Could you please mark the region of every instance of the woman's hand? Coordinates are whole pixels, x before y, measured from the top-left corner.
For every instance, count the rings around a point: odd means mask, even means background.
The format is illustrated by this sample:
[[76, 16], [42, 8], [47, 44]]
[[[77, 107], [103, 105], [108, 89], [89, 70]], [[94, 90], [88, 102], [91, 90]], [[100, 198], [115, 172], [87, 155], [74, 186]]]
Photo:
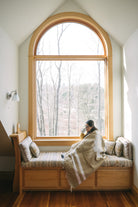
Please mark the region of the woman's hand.
[[80, 131], [83, 133], [87, 130], [84, 128]]

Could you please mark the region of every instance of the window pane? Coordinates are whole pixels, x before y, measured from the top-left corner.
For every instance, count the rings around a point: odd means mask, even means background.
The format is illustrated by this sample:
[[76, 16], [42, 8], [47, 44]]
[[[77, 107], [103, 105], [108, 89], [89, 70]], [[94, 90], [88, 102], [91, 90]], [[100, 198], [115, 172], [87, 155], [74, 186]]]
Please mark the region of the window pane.
[[101, 131], [102, 135], [105, 135], [105, 127], [104, 94], [104, 61], [36, 61], [36, 70], [37, 100], [37, 136], [78, 136], [86, 121], [90, 119], [94, 119], [96, 127]]
[[96, 33], [87, 27], [81, 24], [75, 23], [64, 23], [53, 26], [52, 28], [51, 28], [46, 32], [44, 34], [39, 41], [36, 53], [38, 55], [104, 55], [104, 51], [102, 43]]

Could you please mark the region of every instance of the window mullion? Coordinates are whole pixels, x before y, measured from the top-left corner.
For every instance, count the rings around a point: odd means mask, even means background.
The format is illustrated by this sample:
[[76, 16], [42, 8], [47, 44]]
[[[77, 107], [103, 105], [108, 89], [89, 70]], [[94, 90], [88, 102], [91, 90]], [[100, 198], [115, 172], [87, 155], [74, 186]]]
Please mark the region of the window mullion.
[[67, 60], [72, 61], [76, 60], [81, 61], [102, 61], [106, 60], [107, 57], [104, 55], [59, 55], [61, 56], [57, 55], [35, 55], [34, 58], [35, 60], [39, 60], [43, 61], [47, 60], [56, 61], [64, 60], [65, 61]]

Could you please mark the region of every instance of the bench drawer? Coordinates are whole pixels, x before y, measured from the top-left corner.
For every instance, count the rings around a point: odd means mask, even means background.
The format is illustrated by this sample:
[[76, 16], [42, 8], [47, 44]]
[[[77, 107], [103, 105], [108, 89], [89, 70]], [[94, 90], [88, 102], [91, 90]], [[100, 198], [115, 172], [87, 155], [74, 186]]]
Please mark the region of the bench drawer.
[[[83, 190], [87, 189], [87, 190], [96, 188], [95, 187], [95, 173], [93, 173], [84, 181], [75, 189], [73, 190], [80, 190], [84, 189]], [[61, 188], [64, 189], [68, 189], [70, 188], [68, 182], [66, 178], [65, 172], [63, 169], [61, 172]]]
[[23, 188], [28, 188], [29, 190], [29, 188], [33, 189], [34, 187], [34, 189], [39, 188], [37, 189], [41, 188], [42, 190], [42, 188], [46, 189], [53, 188], [58, 188], [59, 186], [59, 171], [57, 170], [36, 170], [38, 169], [34, 170], [34, 169], [32, 170], [23, 170]]
[[65, 170], [61, 170], [61, 181], [60, 179], [61, 183], [61, 188], [64, 189], [70, 189], [70, 187], [66, 178]]
[[88, 190], [96, 188], [95, 187], [95, 172], [93, 172], [90, 176], [77, 187], [76, 190], [83, 190], [81, 189]]
[[99, 170], [95, 173], [97, 173], [96, 178], [97, 176], [97, 188], [106, 189], [106, 188], [109, 189], [113, 189], [111, 188], [116, 189], [114, 188], [120, 189], [118, 188], [122, 189], [125, 189], [130, 188], [131, 184], [132, 184], [132, 180], [131, 177], [132, 179], [131, 169], [118, 169], [114, 170], [106, 169], [107, 170], [101, 169], [103, 170]]

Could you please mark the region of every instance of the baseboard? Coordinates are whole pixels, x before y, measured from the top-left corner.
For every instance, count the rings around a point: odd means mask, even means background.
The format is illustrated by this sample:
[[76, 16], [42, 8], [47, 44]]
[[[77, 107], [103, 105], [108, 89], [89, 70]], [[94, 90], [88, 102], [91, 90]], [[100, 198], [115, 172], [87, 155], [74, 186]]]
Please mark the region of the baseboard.
[[138, 196], [138, 188], [134, 185], [133, 184], [131, 189], [133, 194], [137, 196]]
[[14, 172], [12, 171], [0, 171], [0, 181], [12, 181], [14, 176]]

